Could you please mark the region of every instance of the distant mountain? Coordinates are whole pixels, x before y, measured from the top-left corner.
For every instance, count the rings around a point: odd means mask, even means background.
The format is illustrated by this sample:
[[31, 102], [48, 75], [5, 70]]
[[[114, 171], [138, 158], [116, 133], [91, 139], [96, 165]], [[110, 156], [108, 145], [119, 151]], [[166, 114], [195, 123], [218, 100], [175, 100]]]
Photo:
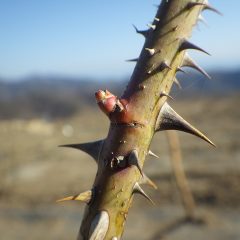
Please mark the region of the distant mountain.
[[181, 81], [184, 87], [191, 88], [189, 89], [193, 92], [203, 92], [208, 95], [220, 95], [224, 94], [224, 95], [232, 93], [240, 90], [240, 70], [235, 70], [237, 71], [215, 71], [211, 73], [210, 72], [211, 79], [208, 79], [201, 75], [197, 74], [193, 74], [191, 73], [183, 76], [182, 74], [181, 79], [186, 79], [186, 81]]
[[82, 109], [86, 105], [91, 105], [95, 104], [95, 97], [94, 93], [99, 89], [105, 89], [108, 85], [108, 89], [119, 94], [124, 82], [111, 83], [82, 80], [73, 79], [62, 79], [33, 77], [22, 81], [14, 82], [8, 82], [0, 81], [0, 119], [23, 118], [32, 118], [37, 117], [50, 118], [67, 117]]
[[[95, 106], [95, 100], [94, 93], [99, 89], [108, 89], [119, 97], [126, 86], [127, 82], [126, 80], [120, 81], [114, 81], [98, 82], [93, 80], [51, 77], [38, 77], [30, 77], [24, 80], [15, 82], [0, 81], [0, 119], [23, 118], [28, 118], [41, 117], [50, 119], [55, 118], [67, 117], [81, 110], [87, 105]], [[238, 71], [224, 72], [211, 72], [212, 79], [208, 80], [200, 75], [191, 73], [184, 75], [180, 73], [178, 77], [184, 90], [180, 91], [175, 87], [172, 93], [178, 97], [190, 97], [200, 95], [222, 96], [239, 92], [240, 88], [240, 70]]]

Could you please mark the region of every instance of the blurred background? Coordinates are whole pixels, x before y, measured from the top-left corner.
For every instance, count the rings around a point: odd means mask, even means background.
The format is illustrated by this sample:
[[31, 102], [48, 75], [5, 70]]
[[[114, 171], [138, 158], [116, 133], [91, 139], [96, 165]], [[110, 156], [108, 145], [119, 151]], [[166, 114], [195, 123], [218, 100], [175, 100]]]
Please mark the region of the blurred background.
[[[32, 1], [0, 0], [0, 137], [0, 225], [1, 239], [13, 240], [18, 239], [75, 239], [80, 225], [84, 208], [84, 204], [71, 202], [57, 205], [56, 200], [66, 196], [76, 194], [91, 188], [96, 172], [96, 166], [93, 160], [84, 153], [69, 149], [61, 149], [56, 146], [61, 144], [92, 141], [106, 136], [108, 129], [108, 120], [97, 108], [94, 97], [94, 92], [99, 89], [107, 89], [119, 96], [124, 89], [135, 65], [124, 60], [137, 57], [143, 45], [143, 39], [135, 33], [132, 23], [142, 29], [152, 20], [156, 10], [157, 1], [124, 0], [120, 1], [73, 1], [53, 0]], [[239, 124], [240, 114], [238, 106], [240, 99], [240, 45], [239, 16], [240, 0], [222, 1], [212, 0], [211, 4], [223, 13], [223, 17], [210, 12], [203, 12], [207, 23], [199, 23], [193, 32], [192, 41], [211, 53], [212, 57], [191, 51], [190, 55], [213, 76], [211, 80], [206, 79], [197, 73], [190, 70], [188, 75], [179, 74], [178, 78], [182, 86], [181, 90], [174, 87], [172, 94], [175, 100], [172, 104], [175, 109], [190, 122], [209, 136], [218, 145], [215, 149], [195, 137], [183, 133], [179, 133], [183, 155], [183, 164], [197, 205], [196, 212], [204, 221], [200, 224], [183, 224], [177, 228], [169, 227], [175, 220], [185, 215], [174, 179], [165, 134], [161, 133], [153, 138], [152, 149], [161, 159], [148, 159], [143, 170], [159, 185], [157, 191], [145, 188], [157, 205], [152, 206], [143, 199], [136, 197], [128, 218], [123, 239], [169, 239], [173, 240], [190, 239], [240, 239], [240, 128]]]

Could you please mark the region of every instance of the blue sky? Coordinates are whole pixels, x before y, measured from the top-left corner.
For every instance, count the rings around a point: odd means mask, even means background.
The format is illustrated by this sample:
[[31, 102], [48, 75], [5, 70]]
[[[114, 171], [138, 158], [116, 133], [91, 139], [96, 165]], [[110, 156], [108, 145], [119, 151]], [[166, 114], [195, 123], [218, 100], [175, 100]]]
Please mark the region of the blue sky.
[[[125, 59], [137, 57], [143, 45], [143, 39], [134, 32], [132, 25], [133, 23], [141, 29], [145, 29], [147, 23], [153, 19], [156, 9], [153, 5], [160, 3], [156, 0], [123, 0], [119, 1], [107, 0], [95, 0], [91, 1], [77, 0], [0, 0], [0, 27], [1, 31], [0, 42], [0, 78], [16, 79], [31, 75], [45, 75], [84, 76], [102, 79], [107, 78], [120, 78], [130, 75], [133, 69], [134, 65], [130, 63], [126, 63]], [[210, 27], [200, 24], [198, 29], [194, 30], [192, 40], [197, 44], [211, 53], [212, 57], [198, 53], [190, 53], [202, 66], [208, 69], [224, 68], [229, 69], [240, 67], [240, 19], [239, 14], [240, 0], [209, 0], [211, 4], [222, 12], [224, 17], [206, 11], [204, 15]]]

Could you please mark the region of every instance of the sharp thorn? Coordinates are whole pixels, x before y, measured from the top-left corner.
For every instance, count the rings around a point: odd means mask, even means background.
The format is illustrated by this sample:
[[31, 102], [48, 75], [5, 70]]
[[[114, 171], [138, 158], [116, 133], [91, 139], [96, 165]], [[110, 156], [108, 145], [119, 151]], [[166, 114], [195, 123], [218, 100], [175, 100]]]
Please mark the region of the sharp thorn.
[[181, 67], [177, 67], [176, 71], [179, 72], [181, 72], [187, 74]]
[[88, 154], [95, 159], [96, 163], [97, 162], [103, 145], [104, 141], [105, 140], [98, 140], [100, 141], [91, 142], [87, 143], [73, 144], [60, 145], [59, 147], [67, 147], [76, 149], [81, 150]]
[[178, 89], [182, 89], [182, 87], [180, 83], [176, 77], [175, 77], [173, 82], [180, 88]]
[[156, 184], [149, 178], [145, 175], [147, 174], [143, 174], [143, 176], [139, 182], [140, 186], [141, 185], [145, 184], [150, 186], [155, 189], [157, 189], [158, 188]]
[[173, 26], [172, 31], [177, 31], [179, 27], [178, 25], [174, 27]]
[[138, 32], [139, 34], [139, 31], [137, 27], [133, 24], [132, 25], [134, 28], [137, 34]]
[[152, 74], [154, 72], [155, 64], [153, 64], [150, 69], [149, 69], [147, 73], [150, 74]]
[[190, 9], [196, 6], [204, 6], [207, 4], [205, 3], [191, 2], [190, 1], [187, 5], [187, 9]]
[[160, 19], [156, 17], [153, 19], [158, 22], [160, 21]]
[[150, 29], [155, 30], [156, 29], [156, 25], [152, 24], [147, 24], [147, 25]]
[[198, 71], [208, 78], [211, 79], [211, 78], [207, 72], [199, 66], [197, 64], [188, 54], [189, 53], [185, 53], [182, 64], [182, 67], [189, 67], [194, 69]]
[[203, 3], [193, 2], [191, 2], [187, 4], [187, 9], [190, 9], [196, 6], [202, 6], [202, 9], [205, 10], [209, 10], [214, 12], [222, 16], [223, 14], [215, 8], [208, 4], [207, 2]]
[[223, 16], [223, 14], [215, 8], [208, 4], [205, 4], [204, 8], [202, 9], [207, 10], [209, 10], [214, 12], [221, 16]]
[[155, 49], [147, 48], [144, 49], [147, 51], [148, 51], [148, 52], [152, 57], [155, 53]]
[[173, 100], [174, 100], [173, 97], [172, 97], [168, 94], [166, 92], [162, 91], [160, 94], [160, 97], [167, 97]]
[[209, 26], [206, 21], [204, 17], [200, 14], [198, 17], [198, 21], [204, 23], [208, 28]]
[[133, 26], [136, 32], [137, 33], [142, 35], [146, 38], [149, 34], [149, 30], [138, 30], [138, 29], [134, 24]]
[[55, 202], [72, 201], [70, 200], [77, 201], [81, 201], [87, 203], [89, 203], [91, 201], [92, 195], [92, 191], [88, 191], [81, 193], [74, 196], [71, 196], [60, 199]]
[[132, 165], [136, 166], [142, 176], [143, 176], [143, 173], [141, 168], [139, 159], [137, 150], [136, 149], [132, 151], [129, 156], [128, 161], [129, 164]]
[[155, 64], [153, 64], [150, 69], [149, 69], [147, 73], [150, 74], [152, 74], [155, 70]]
[[204, 140], [214, 146], [216, 145], [202, 133], [190, 124], [179, 115], [169, 106], [167, 102], [165, 102], [161, 109], [157, 120], [156, 125], [155, 131], [173, 130], [177, 130], [189, 133], [194, 135]]
[[159, 158], [159, 156], [154, 153], [150, 150], [148, 152], [149, 155], [154, 157]]
[[210, 54], [201, 48], [190, 42], [188, 40], [184, 39], [183, 41], [182, 39], [182, 42], [179, 47], [179, 51], [187, 50], [189, 49], [198, 50], [207, 54], [210, 55]]
[[169, 64], [166, 63], [166, 61], [164, 61], [160, 64], [159, 68], [161, 72], [162, 71], [165, 69], [170, 69], [171, 70], [172, 69]]
[[140, 194], [143, 196], [148, 200], [154, 205], [155, 205], [151, 198], [148, 196], [140, 186], [139, 183], [135, 183], [133, 190], [133, 194], [137, 194], [135, 193]]
[[127, 62], [136, 62], [140, 59], [138, 58], [133, 58], [135, 59], [129, 59], [125, 61]]
[[[78, 235], [77, 239], [80, 240], [80, 239], [83, 240], [83, 239], [87, 240], [102, 240], [104, 239], [113, 240], [112, 238], [108, 237], [105, 238], [106, 235], [110, 236], [107, 233], [110, 227], [110, 214], [105, 210], [99, 209], [99, 210], [95, 212], [94, 216], [93, 217], [90, 210], [87, 210], [88, 213], [86, 214], [90, 214], [91, 218], [92, 219], [87, 218], [87, 227], [88, 225], [87, 237], [84, 233], [85, 236], [82, 235], [82, 229]], [[93, 207], [89, 208], [92, 209], [92, 208]]]

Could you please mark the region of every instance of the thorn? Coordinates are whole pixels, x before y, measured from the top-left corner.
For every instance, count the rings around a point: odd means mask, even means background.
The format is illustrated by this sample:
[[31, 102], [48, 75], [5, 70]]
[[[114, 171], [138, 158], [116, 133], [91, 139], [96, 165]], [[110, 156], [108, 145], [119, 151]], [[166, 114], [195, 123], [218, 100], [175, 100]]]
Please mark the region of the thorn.
[[180, 88], [178, 89], [182, 89], [182, 87], [180, 83], [176, 77], [175, 77], [173, 82]]
[[159, 67], [160, 71], [163, 71], [165, 69], [171, 69], [169, 70], [173, 69], [165, 62], [167, 61], [163, 61], [160, 65]]
[[198, 50], [207, 54], [210, 55], [210, 54], [201, 48], [197, 46], [185, 39], [184, 39], [180, 45], [179, 50], [180, 51], [191, 49]]
[[167, 97], [173, 100], [174, 100], [173, 97], [172, 97], [168, 94], [166, 92], [162, 91], [160, 94], [160, 97]]
[[83, 151], [88, 154], [95, 159], [96, 163], [97, 162], [103, 145], [104, 141], [105, 140], [100, 140], [98, 141], [85, 143], [75, 144], [71, 144], [61, 145], [58, 147], [68, 147], [78, 149]]
[[153, 30], [157, 29], [156, 28], [156, 25], [151, 24], [147, 24], [147, 26]]
[[173, 130], [177, 130], [189, 133], [194, 135], [204, 140], [214, 146], [216, 145], [210, 140], [202, 133], [190, 124], [179, 115], [165, 102], [160, 111], [157, 121], [155, 131]]
[[143, 174], [143, 176], [139, 182], [140, 185], [145, 184], [150, 186], [155, 189], [157, 189], [158, 188], [156, 184], [149, 178], [145, 175], [147, 174]]
[[143, 90], [147, 87], [145, 85], [141, 84], [138, 85], [138, 86], [140, 90]]
[[207, 23], [207, 22], [204, 17], [200, 14], [198, 17], [198, 21], [204, 23], [208, 28], [209, 26]]
[[190, 1], [187, 5], [187, 9], [190, 9], [196, 6], [204, 6], [207, 4], [205, 3], [191, 2]]
[[204, 8], [202, 9], [207, 10], [209, 10], [214, 12], [221, 16], [223, 16], [223, 14], [215, 8], [208, 4], [205, 4]]
[[149, 33], [149, 30], [141, 30], [143, 31], [139, 30], [138, 29], [135, 25], [133, 25], [134, 29], [135, 29], [136, 33], [143, 35], [145, 38], [148, 37]]
[[139, 183], [136, 182], [133, 188], [133, 194], [140, 194], [150, 201], [153, 205], [155, 205], [151, 198], [148, 196], [140, 186]]
[[[87, 237], [83, 237], [80, 231], [78, 238], [79, 239], [85, 239], [94, 240], [106, 239], [105, 237], [109, 228], [110, 222], [110, 217], [107, 211], [101, 210], [96, 213], [96, 215], [88, 222], [88, 226], [89, 228]], [[110, 239], [109, 236], [108, 239]]]
[[92, 195], [92, 191], [85, 191], [85, 192], [78, 194], [78, 195], [66, 197], [62, 199], [57, 200], [56, 202], [70, 201], [72, 200], [77, 201], [81, 201], [87, 203], [89, 203], [91, 201]]
[[154, 157], [159, 158], [159, 156], [154, 153], [150, 150], [148, 152], [149, 155]]
[[136, 62], [140, 59], [139, 58], [136, 58], [132, 59], [124, 60], [127, 62]]
[[133, 150], [130, 154], [128, 159], [128, 163], [131, 165], [133, 165], [137, 167], [141, 175], [143, 176], [143, 174], [142, 170], [140, 166], [139, 157], [138, 159], [138, 154], [137, 150]]
[[182, 66], [183, 67], [190, 67], [198, 71], [208, 78], [211, 79], [211, 78], [206, 71], [205, 71], [199, 66], [197, 64], [188, 54], [189, 53], [185, 53], [185, 55], [183, 59]]
[[181, 67], [177, 67], [176, 71], [179, 72], [181, 72], [187, 74]]
[[179, 27], [178, 25], [174, 27], [173, 26], [172, 31], [177, 31]]
[[153, 72], [155, 68], [155, 64], [153, 64], [150, 69], [149, 69], [147, 73], [149, 74], [153, 74], [151, 73]]
[[158, 22], [160, 21], [160, 19], [156, 17], [153, 19]]
[[202, 6], [203, 8], [203, 10], [209, 10], [214, 12], [222, 16], [223, 14], [215, 8], [208, 4], [207, 2], [203, 3], [194, 2], [190, 2], [189, 4], [188, 2], [187, 8], [190, 9], [196, 6]]
[[147, 50], [152, 57], [155, 53], [155, 49], [145, 48], [145, 50]]

